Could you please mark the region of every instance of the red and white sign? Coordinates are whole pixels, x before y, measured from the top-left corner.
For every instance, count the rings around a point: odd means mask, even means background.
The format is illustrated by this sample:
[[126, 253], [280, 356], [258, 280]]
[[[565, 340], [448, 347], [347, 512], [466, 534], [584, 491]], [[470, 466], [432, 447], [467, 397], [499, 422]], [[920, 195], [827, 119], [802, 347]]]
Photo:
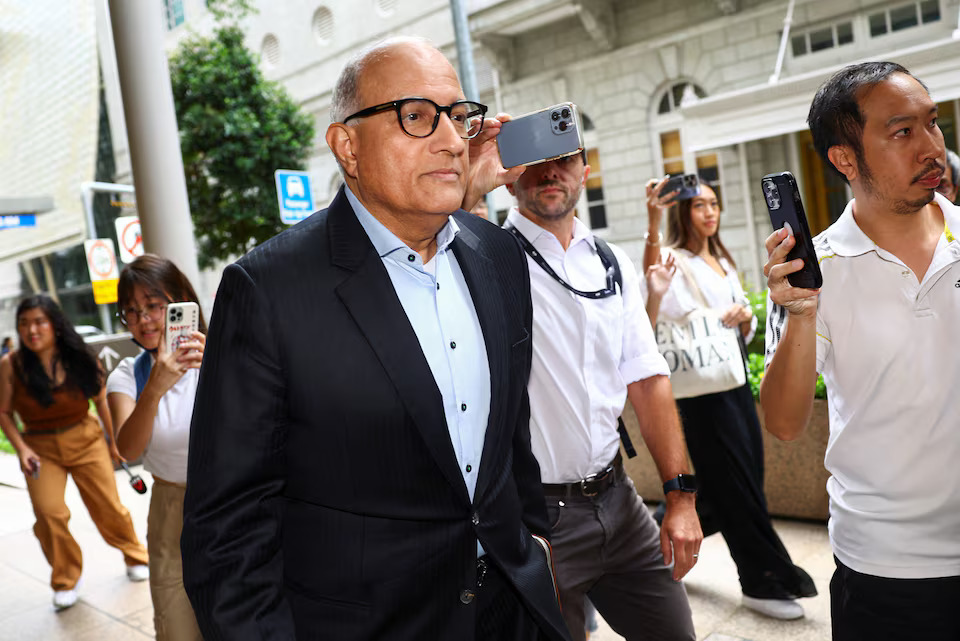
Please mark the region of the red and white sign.
[[117, 286], [119, 274], [114, 246], [112, 239], [95, 239], [85, 241], [84, 245], [87, 261], [88, 269], [93, 287], [94, 298], [97, 304], [104, 304], [117, 302]]
[[128, 216], [126, 217], [119, 217], [115, 220], [116, 232], [119, 244], [119, 252], [120, 260], [124, 263], [130, 263], [138, 257], [143, 255], [144, 251], [141, 233], [140, 219], [136, 216]]

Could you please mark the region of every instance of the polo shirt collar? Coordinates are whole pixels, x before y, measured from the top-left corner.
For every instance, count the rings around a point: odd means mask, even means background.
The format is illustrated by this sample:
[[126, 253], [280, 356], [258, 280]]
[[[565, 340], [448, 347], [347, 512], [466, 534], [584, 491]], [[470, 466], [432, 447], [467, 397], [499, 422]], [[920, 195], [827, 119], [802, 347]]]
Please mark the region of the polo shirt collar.
[[[857, 256], [877, 249], [876, 245], [862, 230], [857, 224], [853, 214], [855, 199], [851, 199], [848, 203], [844, 211], [840, 217], [825, 233], [832, 251], [838, 255], [847, 256]], [[956, 234], [960, 232], [960, 207], [955, 206], [939, 193], [934, 192], [934, 201], [940, 208], [944, 217], [946, 240], [950, 242], [956, 241]]]
[[[345, 194], [359, 221], [374, 247], [378, 255], [383, 258], [398, 250], [413, 251], [381, 222], [373, 216], [348, 187], [344, 184]], [[436, 236], [437, 248], [437, 254], [445, 250], [453, 242], [460, 229], [451, 215]]]
[[[507, 225], [517, 228], [530, 243], [534, 244], [542, 237], [546, 237], [559, 244], [559, 239], [551, 232], [544, 229], [520, 213], [518, 207], [513, 206], [508, 213], [506, 221]], [[574, 216], [574, 224], [573, 237], [568, 249], [581, 241], [586, 241], [595, 250], [595, 242], [592, 232], [580, 219]]]

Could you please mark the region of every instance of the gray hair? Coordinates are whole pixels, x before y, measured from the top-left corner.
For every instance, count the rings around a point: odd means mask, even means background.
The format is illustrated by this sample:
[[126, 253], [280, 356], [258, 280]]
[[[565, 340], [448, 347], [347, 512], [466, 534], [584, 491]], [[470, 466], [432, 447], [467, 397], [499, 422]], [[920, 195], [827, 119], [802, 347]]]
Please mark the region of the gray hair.
[[395, 36], [377, 42], [370, 46], [363, 49], [350, 58], [345, 65], [334, 87], [331, 100], [330, 113], [331, 123], [338, 123], [363, 108], [360, 104], [359, 90], [361, 77], [366, 67], [371, 64], [379, 61], [386, 56], [389, 49], [402, 44], [418, 44], [436, 48], [434, 44], [425, 38], [412, 36]]

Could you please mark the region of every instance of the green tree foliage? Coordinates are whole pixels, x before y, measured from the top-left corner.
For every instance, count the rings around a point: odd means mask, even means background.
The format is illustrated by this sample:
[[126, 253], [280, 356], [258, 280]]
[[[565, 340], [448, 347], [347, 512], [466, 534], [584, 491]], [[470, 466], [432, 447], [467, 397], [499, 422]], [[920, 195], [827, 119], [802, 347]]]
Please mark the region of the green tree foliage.
[[218, 7], [218, 26], [210, 37], [191, 36], [184, 40], [170, 60], [172, 86], [179, 125], [183, 160], [190, 206], [199, 248], [200, 267], [241, 254], [285, 228], [279, 219], [274, 173], [275, 169], [303, 169], [312, 147], [315, 129], [312, 117], [300, 111], [299, 107], [277, 83], [266, 81], [257, 65], [256, 57], [243, 44], [243, 33], [236, 22], [238, 15]]

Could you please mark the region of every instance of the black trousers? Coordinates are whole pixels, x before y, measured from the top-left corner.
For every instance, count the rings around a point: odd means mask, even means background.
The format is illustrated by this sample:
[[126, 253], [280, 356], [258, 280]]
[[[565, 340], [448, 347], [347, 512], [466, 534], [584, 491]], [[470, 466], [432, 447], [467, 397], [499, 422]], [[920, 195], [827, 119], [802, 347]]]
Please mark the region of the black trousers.
[[764, 467], [762, 434], [749, 384], [733, 390], [677, 400], [689, 453], [699, 481], [697, 504], [705, 536], [718, 531], [722, 533], [738, 570], [742, 590], [745, 595], [757, 598], [792, 598], [813, 596], [818, 594], [812, 578], [801, 568], [795, 565], [771, 524], [763, 489]]
[[488, 563], [481, 583], [476, 589], [477, 601], [476, 641], [546, 641], [548, 637], [542, 633], [529, 611], [520, 599], [511, 583], [494, 564]]
[[903, 641], [907, 640], [940, 641], [960, 641], [960, 616], [957, 609], [960, 604], [960, 576], [928, 579], [892, 579], [863, 574], [852, 570], [835, 558], [837, 568], [830, 582], [833, 641]]

